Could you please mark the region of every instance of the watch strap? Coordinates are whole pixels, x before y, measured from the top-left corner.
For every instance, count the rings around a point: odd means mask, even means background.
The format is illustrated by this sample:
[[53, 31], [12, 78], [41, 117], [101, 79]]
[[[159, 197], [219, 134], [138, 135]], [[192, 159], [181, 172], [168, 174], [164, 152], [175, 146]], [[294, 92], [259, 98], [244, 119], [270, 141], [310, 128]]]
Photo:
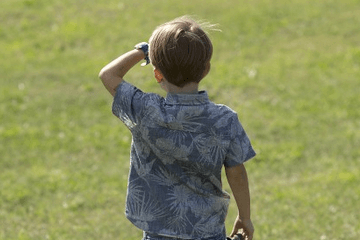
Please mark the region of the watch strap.
[[150, 62], [149, 55], [148, 57], [149, 49], [149, 44], [145, 42], [140, 42], [142, 43], [139, 43], [135, 45], [135, 49], [142, 50], [144, 52], [145, 56], [145, 58], [143, 58], [147, 61], [146, 62], [141, 64], [141, 66], [145, 66], [149, 64]]

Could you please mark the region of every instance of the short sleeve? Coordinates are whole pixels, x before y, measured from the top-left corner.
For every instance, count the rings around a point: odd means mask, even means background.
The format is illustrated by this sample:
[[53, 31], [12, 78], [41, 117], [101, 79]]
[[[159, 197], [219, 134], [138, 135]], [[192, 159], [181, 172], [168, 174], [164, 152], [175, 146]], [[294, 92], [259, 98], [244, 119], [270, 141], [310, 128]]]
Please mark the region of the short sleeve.
[[237, 115], [236, 114], [231, 123], [231, 136], [232, 136], [228, 151], [226, 157], [224, 164], [225, 167], [232, 167], [245, 162], [254, 157], [256, 154], [246, 133], [238, 119]]
[[145, 106], [146, 98], [147, 94], [143, 92], [139, 89], [132, 85], [124, 81], [122, 81], [117, 88], [112, 107], [112, 111], [114, 115], [118, 117], [130, 130], [138, 124], [141, 118], [142, 113]]

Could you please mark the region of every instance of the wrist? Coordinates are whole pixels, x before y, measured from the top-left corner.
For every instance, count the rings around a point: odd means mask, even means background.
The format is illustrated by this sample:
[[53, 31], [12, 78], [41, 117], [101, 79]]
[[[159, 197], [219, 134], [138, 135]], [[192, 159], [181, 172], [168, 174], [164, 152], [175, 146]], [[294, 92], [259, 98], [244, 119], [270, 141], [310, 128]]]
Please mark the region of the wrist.
[[238, 219], [239, 221], [244, 223], [251, 222], [252, 222], [250, 217], [241, 217], [239, 214]]
[[144, 59], [146, 62], [140, 65], [143, 66], [148, 65], [150, 62], [149, 55], [148, 57], [149, 49], [149, 44], [145, 42], [140, 43], [135, 45], [135, 49], [140, 50], [142, 51], [145, 57], [144, 58]]
[[250, 220], [251, 218], [249, 213], [239, 212], [238, 215], [238, 219], [242, 221]]

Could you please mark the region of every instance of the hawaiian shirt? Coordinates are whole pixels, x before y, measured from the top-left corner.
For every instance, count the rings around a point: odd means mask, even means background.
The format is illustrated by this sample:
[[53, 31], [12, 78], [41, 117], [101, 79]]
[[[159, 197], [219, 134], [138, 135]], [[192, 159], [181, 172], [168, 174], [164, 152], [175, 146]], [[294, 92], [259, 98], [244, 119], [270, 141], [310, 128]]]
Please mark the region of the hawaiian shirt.
[[146, 232], [153, 233], [158, 235], [186, 239], [203, 239], [221, 235], [221, 239], [225, 239], [225, 219], [227, 212], [230, 198], [229, 194], [222, 190], [221, 177], [222, 166], [231, 167], [243, 163], [253, 157], [255, 153], [247, 136], [235, 112], [225, 105], [214, 104], [210, 101], [206, 92], [202, 90], [196, 94], [167, 94], [166, 99], [154, 93], [146, 93], [124, 81], [118, 87], [113, 103], [112, 111], [127, 127], [132, 132], [132, 140], [130, 156], [130, 168], [125, 213], [127, 218], [136, 226]]

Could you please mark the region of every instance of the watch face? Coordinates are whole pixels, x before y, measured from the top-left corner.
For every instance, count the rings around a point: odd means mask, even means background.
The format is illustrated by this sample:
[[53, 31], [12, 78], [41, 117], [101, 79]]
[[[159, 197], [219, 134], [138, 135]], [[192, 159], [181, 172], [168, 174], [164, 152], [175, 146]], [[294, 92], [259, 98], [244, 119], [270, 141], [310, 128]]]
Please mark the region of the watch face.
[[135, 49], [141, 49], [147, 56], [149, 47], [148, 43], [142, 42], [144, 43], [140, 43], [135, 46]]

